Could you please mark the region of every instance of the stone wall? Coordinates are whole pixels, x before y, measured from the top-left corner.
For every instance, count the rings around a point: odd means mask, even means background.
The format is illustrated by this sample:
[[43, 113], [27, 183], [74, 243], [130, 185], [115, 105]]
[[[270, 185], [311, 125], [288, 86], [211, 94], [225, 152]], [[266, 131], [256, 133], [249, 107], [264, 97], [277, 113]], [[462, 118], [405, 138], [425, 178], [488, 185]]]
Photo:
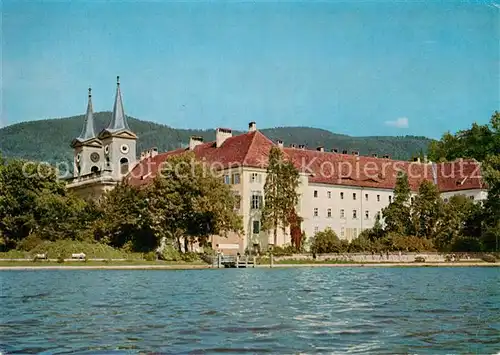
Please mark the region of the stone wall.
[[[403, 253], [393, 252], [391, 253], [374, 254], [368, 253], [353, 253], [331, 254], [322, 254], [316, 256], [316, 261], [329, 261], [327, 260], [338, 261], [369, 262], [371, 263], [376, 262], [386, 263], [387, 262], [414, 262], [416, 257], [420, 256], [424, 258], [426, 262], [442, 262], [449, 261], [445, 258], [449, 256], [453, 261], [457, 261], [457, 258], [462, 261], [470, 260], [471, 261], [476, 261], [480, 260], [482, 254], [478, 253], [452, 253], [448, 254], [434, 253]], [[273, 258], [277, 261], [282, 260], [312, 260], [313, 258], [312, 254], [296, 254], [288, 256], [281, 256]]]

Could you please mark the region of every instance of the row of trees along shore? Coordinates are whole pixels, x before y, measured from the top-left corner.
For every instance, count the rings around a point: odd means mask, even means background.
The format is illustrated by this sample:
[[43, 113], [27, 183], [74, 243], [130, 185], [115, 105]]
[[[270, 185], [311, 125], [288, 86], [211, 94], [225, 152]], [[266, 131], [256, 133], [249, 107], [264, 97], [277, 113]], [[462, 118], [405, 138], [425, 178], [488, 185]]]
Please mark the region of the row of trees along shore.
[[143, 187], [135, 187], [122, 183], [106, 194], [98, 201], [87, 201], [78, 197], [66, 189], [63, 182], [57, 179], [55, 170], [47, 165], [29, 163], [19, 160], [0, 160], [0, 247], [4, 252], [13, 249], [26, 250], [39, 250], [41, 245], [62, 240], [99, 243], [128, 252], [153, 252], [163, 238], [180, 253], [190, 249], [188, 245], [197, 240], [202, 246], [208, 243], [207, 237], [214, 234], [222, 235], [232, 231], [242, 233], [242, 220], [234, 208], [237, 198], [222, 180], [208, 171], [201, 162], [197, 162], [191, 152], [182, 155], [169, 158], [170, 162], [152, 183]]
[[[178, 252], [188, 250], [189, 243], [196, 242], [206, 246], [208, 236], [215, 234], [223, 235], [231, 231], [242, 233], [242, 219], [234, 208], [237, 198], [221, 178], [209, 172], [202, 163], [195, 160], [192, 152], [169, 158], [171, 163], [148, 186], [138, 187], [121, 184], [97, 201], [86, 201], [72, 194], [56, 176], [56, 171], [51, 166], [11, 159], [0, 159], [0, 250], [40, 250], [40, 246], [63, 240], [79, 242], [97, 243], [128, 252], [150, 252], [156, 249], [163, 238]], [[301, 231], [301, 218], [295, 209], [298, 199], [299, 174], [292, 164], [284, 159], [282, 151], [275, 146], [270, 150], [262, 211], [262, 228], [272, 234], [276, 242], [278, 230], [290, 230], [292, 244], [286, 248], [274, 248], [275, 254], [285, 250], [299, 252], [309, 248], [316, 253], [358, 251], [497, 251], [500, 235], [500, 114], [496, 111], [487, 125], [474, 124], [471, 128], [454, 134], [446, 133], [441, 140], [431, 143], [428, 154], [432, 161], [454, 160], [459, 157], [475, 159], [482, 162], [482, 173], [488, 187], [488, 199], [482, 203], [470, 201], [463, 196], [454, 196], [444, 203], [433, 183], [423, 182], [412, 200], [407, 177], [403, 175], [398, 176], [393, 202], [383, 210], [372, 229], [365, 230], [350, 244], [340, 240], [332, 230], [322, 231], [307, 239]]]
[[[397, 178], [393, 201], [378, 214], [373, 228], [365, 230], [350, 243], [340, 239], [332, 229], [319, 232], [308, 241], [310, 250], [314, 253], [403, 251], [412, 252], [424, 251], [465, 252], [498, 251], [500, 236], [500, 112], [495, 112], [491, 118], [489, 124], [481, 125], [474, 123], [470, 129], [460, 131], [455, 134], [445, 133], [441, 140], [430, 143], [428, 155], [431, 160], [437, 162], [451, 161], [462, 158], [474, 159], [482, 163], [482, 176], [488, 187], [488, 196], [485, 202], [475, 202], [462, 195], [453, 196], [445, 202], [434, 184], [427, 181], [422, 182], [416, 195], [412, 196], [407, 176], [401, 173]], [[264, 206], [264, 221], [268, 222], [267, 227], [276, 231], [278, 226], [294, 226], [290, 222], [286, 223], [281, 222], [284, 216], [294, 215], [295, 209], [288, 207], [290, 213], [279, 211], [288, 201], [295, 202], [288, 194], [286, 199], [276, 201], [275, 193], [282, 185], [297, 186], [289, 182], [297, 178], [295, 174], [277, 174], [278, 170], [289, 166], [275, 163], [284, 157], [271, 151], [268, 173], [272, 172], [272, 178], [266, 181], [272, 197], [272, 211], [267, 211], [268, 207]], [[303, 250], [307, 245], [300, 245], [301, 238], [294, 237], [292, 232], [292, 246], [284, 248], [275, 248], [275, 253], [290, 253]], [[285, 177], [280, 181], [279, 176]]]

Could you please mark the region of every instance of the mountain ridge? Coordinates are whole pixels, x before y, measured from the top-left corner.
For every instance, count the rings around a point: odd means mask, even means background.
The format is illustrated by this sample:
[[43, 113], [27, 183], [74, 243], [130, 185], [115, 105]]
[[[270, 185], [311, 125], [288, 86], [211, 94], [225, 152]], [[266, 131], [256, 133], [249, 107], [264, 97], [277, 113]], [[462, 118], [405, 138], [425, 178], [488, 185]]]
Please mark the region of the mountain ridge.
[[[22, 122], [0, 128], [0, 153], [5, 157], [23, 158], [29, 160], [45, 161], [49, 162], [72, 161], [72, 150], [69, 143], [81, 132], [84, 120], [84, 115]], [[343, 134], [334, 133], [325, 129], [304, 126], [282, 127], [258, 129], [270, 139], [274, 141], [281, 138], [286, 146], [293, 143], [298, 144], [304, 144], [310, 149], [314, 149], [318, 146], [322, 146], [327, 150], [335, 148], [340, 150], [359, 151], [362, 156], [376, 153], [380, 155], [387, 154], [396, 159], [408, 160], [413, 156], [426, 152], [428, 146], [432, 139], [419, 136], [351, 136]], [[191, 135], [201, 136], [206, 141], [211, 141], [215, 139], [215, 129], [196, 129], [176, 128], [163, 124], [138, 119], [127, 115], [130, 127], [139, 137], [137, 154], [152, 147], [157, 147], [160, 152], [187, 146]], [[111, 111], [94, 112], [95, 126], [97, 132], [105, 128], [111, 119]], [[233, 130], [233, 134], [239, 134], [245, 132], [241, 130]]]

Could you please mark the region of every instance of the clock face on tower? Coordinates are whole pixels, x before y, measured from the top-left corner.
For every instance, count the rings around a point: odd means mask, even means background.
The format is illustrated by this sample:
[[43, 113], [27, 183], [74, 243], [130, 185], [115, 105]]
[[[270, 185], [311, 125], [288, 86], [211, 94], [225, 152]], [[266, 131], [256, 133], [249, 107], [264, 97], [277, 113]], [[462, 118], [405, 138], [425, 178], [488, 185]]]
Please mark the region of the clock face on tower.
[[99, 161], [100, 157], [98, 153], [97, 152], [93, 152], [90, 157], [92, 161], [93, 162], [95, 163]]
[[122, 153], [124, 153], [124, 154], [128, 153], [129, 149], [128, 145], [124, 144], [122, 144], [120, 148]]

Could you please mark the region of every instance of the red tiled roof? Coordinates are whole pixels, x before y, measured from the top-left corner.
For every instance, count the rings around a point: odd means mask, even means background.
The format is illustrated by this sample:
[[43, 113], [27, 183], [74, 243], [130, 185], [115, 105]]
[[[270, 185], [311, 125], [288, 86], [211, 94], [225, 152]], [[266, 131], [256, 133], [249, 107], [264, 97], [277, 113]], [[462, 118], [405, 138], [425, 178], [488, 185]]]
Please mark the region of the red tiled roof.
[[290, 148], [284, 148], [285, 153], [293, 160], [295, 166], [300, 170], [311, 174], [309, 181], [313, 183], [318, 183], [353, 186], [388, 189], [394, 188], [399, 171], [403, 171], [408, 175], [410, 186], [413, 190], [417, 190], [420, 183], [424, 180], [432, 181], [432, 170], [431, 165], [411, 162], [352, 155]]
[[[215, 142], [209, 142], [200, 144], [195, 147], [193, 151], [196, 157], [202, 161], [211, 164], [216, 163], [218, 168], [227, 168], [240, 166], [264, 168], [267, 166], [269, 152], [274, 143], [258, 131], [251, 132], [227, 138], [218, 149]], [[127, 178], [127, 182], [132, 185], [141, 185], [149, 181], [155, 177], [161, 164], [166, 161], [168, 157], [190, 151], [186, 148], [159, 154], [154, 157], [141, 160], [133, 169]]]
[[475, 160], [465, 160], [461, 159], [456, 161], [436, 164], [438, 176], [438, 187], [441, 192], [477, 189], [481, 189], [485, 188], [481, 175], [481, 168], [480, 163]]
[[[483, 188], [478, 167], [479, 163], [472, 161], [461, 161], [439, 164], [428, 164], [387, 159], [292, 148], [283, 148], [285, 158], [291, 161], [302, 172], [309, 174], [309, 182], [318, 183], [386, 189], [394, 189], [398, 172], [403, 171], [408, 175], [410, 186], [413, 191], [417, 190], [421, 182], [425, 180], [437, 183], [439, 191], [451, 191]], [[241, 166], [261, 168], [266, 169], [268, 162], [269, 152], [274, 143], [258, 131], [254, 131], [225, 139], [221, 147], [217, 148], [214, 142], [203, 143], [196, 146], [193, 151], [197, 159], [210, 164], [216, 163], [219, 169]], [[186, 148], [175, 150], [160, 154], [154, 157], [141, 160], [127, 177], [127, 182], [133, 185], [141, 185], [150, 181], [156, 176], [159, 167], [168, 157], [186, 152]], [[462, 162], [463, 169], [459, 170]]]

